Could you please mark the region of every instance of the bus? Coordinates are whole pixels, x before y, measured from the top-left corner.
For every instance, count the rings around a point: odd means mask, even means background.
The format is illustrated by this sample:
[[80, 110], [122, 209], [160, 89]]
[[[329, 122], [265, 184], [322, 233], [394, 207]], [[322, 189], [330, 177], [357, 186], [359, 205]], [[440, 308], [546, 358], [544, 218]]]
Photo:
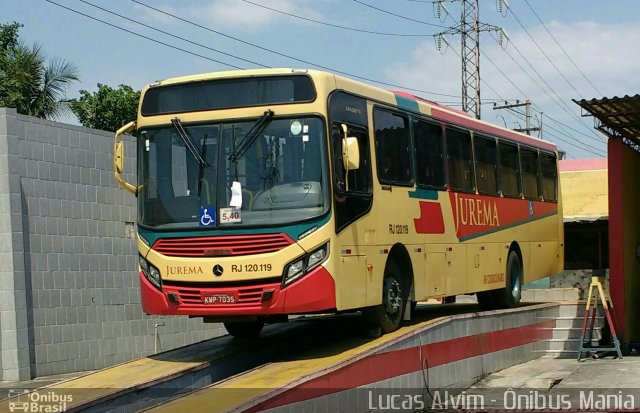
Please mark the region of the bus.
[[[395, 330], [409, 317], [417, 301], [476, 293], [480, 304], [488, 308], [518, 306], [523, 284], [563, 270], [563, 231], [556, 145], [550, 142], [476, 120], [465, 113], [403, 92], [388, 91], [327, 72], [296, 69], [264, 69], [220, 72], [175, 78], [153, 83], [142, 90], [137, 119], [116, 132], [114, 150], [115, 180], [138, 199], [138, 223], [139, 277], [142, 308], [147, 314], [201, 316], [205, 322], [222, 322], [230, 334], [239, 338], [257, 337], [265, 324], [288, 320], [288, 315], [361, 312], [366, 325], [384, 334]], [[124, 181], [124, 133], [133, 133], [137, 144], [137, 184]]]

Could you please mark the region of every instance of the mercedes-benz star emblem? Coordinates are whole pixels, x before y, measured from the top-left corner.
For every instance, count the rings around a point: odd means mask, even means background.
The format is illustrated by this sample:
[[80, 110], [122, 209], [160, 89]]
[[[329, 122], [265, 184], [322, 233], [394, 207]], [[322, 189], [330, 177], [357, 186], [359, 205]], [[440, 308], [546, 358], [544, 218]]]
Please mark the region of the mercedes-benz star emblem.
[[224, 270], [222, 266], [218, 264], [213, 267], [213, 272], [215, 276], [220, 276], [223, 274]]

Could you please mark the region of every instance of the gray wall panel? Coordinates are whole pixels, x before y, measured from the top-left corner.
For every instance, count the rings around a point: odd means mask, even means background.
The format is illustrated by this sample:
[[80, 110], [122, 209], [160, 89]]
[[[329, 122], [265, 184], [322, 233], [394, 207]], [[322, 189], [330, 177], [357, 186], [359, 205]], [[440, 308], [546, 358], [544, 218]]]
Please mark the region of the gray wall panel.
[[[137, 276], [137, 253], [135, 240], [126, 237], [125, 221], [135, 221], [136, 213], [135, 199], [116, 186], [111, 169], [113, 134], [16, 114], [13, 109], [0, 109], [0, 281], [0, 344], [2, 351], [0, 370], [2, 380], [21, 380], [39, 376], [102, 368], [112, 364], [151, 354], [154, 350], [154, 324], [163, 322], [167, 325], [159, 328], [158, 348], [164, 350], [224, 334], [224, 330], [217, 324], [204, 324], [200, 320], [177, 317], [153, 317], [142, 314]], [[135, 149], [133, 138], [126, 140], [126, 179], [135, 182]]]

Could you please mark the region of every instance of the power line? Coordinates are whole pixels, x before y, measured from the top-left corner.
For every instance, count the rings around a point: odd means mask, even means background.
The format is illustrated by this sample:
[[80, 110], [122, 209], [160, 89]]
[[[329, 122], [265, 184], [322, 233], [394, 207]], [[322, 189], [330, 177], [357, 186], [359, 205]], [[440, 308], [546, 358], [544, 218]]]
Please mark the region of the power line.
[[551, 137], [556, 140], [564, 142], [579, 149], [581, 149], [585, 151], [586, 152], [590, 153], [599, 157], [605, 157], [606, 155], [605, 151], [599, 150], [596, 151], [585, 148], [582, 148], [563, 139], [547, 131], [545, 131], [545, 135]]
[[[558, 129], [546, 124], [545, 127], [545, 134], [553, 137], [559, 140], [577, 148], [584, 150], [593, 154], [601, 156], [605, 154], [605, 151], [588, 144], [589, 143], [582, 142]], [[548, 133], [547, 129], [550, 129], [580, 144], [581, 146], [567, 141], [554, 135]], [[508, 110], [521, 116], [526, 116], [525, 114], [517, 110], [512, 108], [508, 108]]]
[[532, 12], [545, 29], [549, 35], [567, 58], [568, 58], [573, 65], [587, 82], [594, 88], [594, 90], [600, 94], [600, 96], [605, 96], [590, 79], [586, 75], [580, 68], [566, 51], [561, 45], [542, 20], [532, 7], [528, 0], [524, 0], [527, 5]]
[[43, 0], [49, 3], [57, 6], [77, 14], [99, 22], [109, 26], [142, 38], [189, 54], [195, 56], [220, 64], [237, 69], [244, 69], [244, 68], [228, 63], [217, 60], [167, 43], [152, 38], [133, 31], [97, 18], [68, 7], [55, 2], [51, 0]]
[[327, 70], [354, 78], [392, 87], [434, 95], [447, 97], [458, 98], [459, 96], [423, 90], [386, 82], [350, 73], [302, 59], [265, 47], [252, 43], [230, 35], [221, 32], [199, 24], [144, 3], [138, 0], [130, 0], [137, 4], [191, 25], [239, 42], [259, 49], [271, 53], [312, 66]]
[[[555, 97], [552, 97], [546, 89], [540, 86], [529, 72], [523, 68], [513, 56], [505, 49], [503, 50], [511, 59], [548, 97], [566, 113], [573, 118], [578, 120], [578, 123], [586, 128], [591, 132], [594, 132], [589, 128], [588, 128], [576, 114], [572, 113], [568, 106], [558, 95], [545, 79], [540, 74], [513, 42], [510, 42], [516, 51], [546, 86]], [[599, 142], [601, 140], [594, 139]]]
[[526, 28], [519, 19], [514, 12], [510, 6], [508, 9], [512, 15], [528, 36], [532, 41], [540, 52], [544, 55], [546, 59], [554, 68], [579, 97], [582, 96], [573, 84], [562, 72], [556, 65]]
[[527, 94], [523, 91], [512, 81], [510, 77], [505, 74], [503, 70], [498, 67], [489, 56], [485, 53], [483, 56], [512, 86], [526, 98]]
[[[518, 91], [526, 98], [527, 94], [518, 87], [508, 75], [501, 69], [493, 61], [487, 54], [483, 55], [496, 70]], [[509, 56], [520, 69], [527, 74], [534, 84], [546, 93], [546, 92], [528, 73], [507, 51]], [[569, 127], [569, 128], [578, 133], [599, 143], [603, 143], [601, 141], [593, 139], [593, 138], [573, 128]], [[496, 95], [500, 96], [492, 86], [483, 79], [482, 82], [493, 91]], [[547, 118], [568, 127], [568, 126], [547, 115]], [[567, 134], [564, 135], [578, 142], [582, 142]], [[447, 16], [448, 17], [455, 22], [455, 21], [445, 8]], [[548, 97], [557, 104], [549, 94], [547, 93]], [[569, 144], [577, 148], [584, 149], [570, 143]], [[460, 56], [453, 48], [452, 50], [459, 56]], [[539, 114], [543, 111], [538, 110]], [[502, 100], [506, 102], [503, 98]]]
[[[579, 131], [574, 128], [547, 115], [545, 115], [547, 119], [548, 119], [554, 122], [579, 134], [585, 137], [590, 138], [592, 138], [590, 136], [583, 133], [584, 132]], [[603, 143], [605, 142], [598, 141], [596, 142]]]
[[405, 37], [432, 37], [432, 34], [405, 34], [384, 32], [372, 31], [363, 29], [359, 29], [330, 23], [317, 20], [305, 17], [300, 16], [295, 14], [273, 8], [247, 0], [240, 0], [249, 4], [278, 13], [302, 20], [312, 22], [318, 24], [340, 29], [369, 34], [386, 36]]
[[430, 26], [444, 28], [448, 28], [447, 26], [431, 23], [405, 16], [394, 13], [387, 10], [382, 9], [359, 0], [352, 0], [355, 2], [362, 5], [386, 14], [387, 14], [403, 19]]
[[266, 68], [269, 68], [269, 66], [222, 51], [188, 39], [171, 33], [154, 27], [115, 12], [109, 10], [85, 0], [77, 0], [83, 3], [131, 22], [138, 24], [142, 26], [164, 34], [181, 40], [206, 49], [228, 56], [234, 58]]
[[[549, 134], [547, 135], [552, 136], [561, 141], [565, 143], [578, 149], [581, 149], [590, 153], [601, 156], [600, 153], [593, 152], [592, 150], [585, 148], [576, 144], [554, 136]], [[494, 93], [502, 100], [505, 101], [500, 95], [489, 83], [482, 79], [481, 81]], [[568, 137], [576, 142], [581, 144], [592, 148], [597, 151], [601, 151], [600, 150], [582, 142], [566, 134], [564, 135]], [[512, 111], [522, 116], [526, 115], [514, 109], [509, 109]], [[459, 54], [455, 49], [451, 48], [451, 49], [457, 56], [461, 56]]]

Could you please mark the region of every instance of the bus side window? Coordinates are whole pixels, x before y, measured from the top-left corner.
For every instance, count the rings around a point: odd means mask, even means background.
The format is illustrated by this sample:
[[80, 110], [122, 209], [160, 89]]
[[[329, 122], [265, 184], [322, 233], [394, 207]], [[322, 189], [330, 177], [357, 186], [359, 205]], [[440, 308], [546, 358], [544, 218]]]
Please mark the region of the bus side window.
[[475, 188], [473, 168], [471, 139], [470, 132], [449, 128], [446, 131], [449, 180], [449, 184], [452, 189], [468, 192], [474, 192]]
[[413, 127], [416, 153], [416, 176], [418, 185], [441, 188], [445, 186], [444, 155], [443, 128], [439, 125], [420, 120], [416, 120]]
[[518, 154], [518, 149], [516, 145], [499, 142], [499, 172], [502, 194], [506, 197], [521, 197], [520, 172]]
[[485, 194], [498, 195], [497, 174], [497, 152], [496, 141], [492, 138], [476, 136], [474, 139], [474, 148], [476, 167], [476, 179], [479, 193]]
[[557, 201], [557, 171], [556, 156], [554, 155], [541, 153], [541, 165], [542, 187], [542, 193], [544, 200], [553, 202]]
[[375, 108], [374, 113], [375, 137], [377, 168], [378, 177], [381, 183], [408, 185], [412, 184], [410, 153], [410, 139], [408, 121], [407, 117]]
[[521, 148], [520, 153], [520, 157], [522, 172], [523, 192], [525, 198], [534, 199], [539, 199], [540, 197], [539, 187], [538, 160], [538, 155], [537, 151], [525, 148]]

